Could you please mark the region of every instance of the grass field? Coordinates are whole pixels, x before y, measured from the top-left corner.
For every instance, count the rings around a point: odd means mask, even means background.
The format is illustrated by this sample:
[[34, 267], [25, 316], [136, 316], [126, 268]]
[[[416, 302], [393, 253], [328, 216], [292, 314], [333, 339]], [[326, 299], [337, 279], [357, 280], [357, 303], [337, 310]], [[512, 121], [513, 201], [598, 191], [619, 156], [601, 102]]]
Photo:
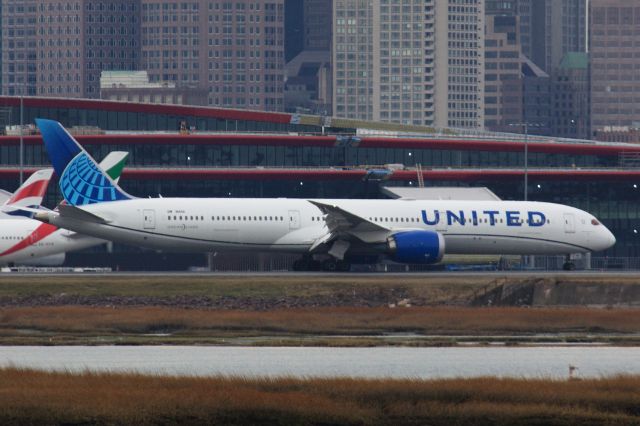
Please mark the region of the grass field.
[[[245, 344], [320, 345], [361, 346], [387, 344], [424, 345], [448, 345], [467, 340], [493, 342], [493, 336], [516, 336], [507, 343], [572, 342], [597, 342], [619, 344], [640, 344], [640, 308], [596, 309], [581, 307], [553, 307], [519, 308], [513, 307], [469, 308], [469, 300], [509, 281], [515, 284], [539, 279], [526, 277], [498, 278], [479, 275], [463, 277], [385, 276], [267, 276], [253, 277], [231, 276], [178, 276], [156, 277], [119, 276], [0, 276], [0, 344]], [[576, 276], [560, 278], [566, 282], [588, 286], [606, 285], [607, 277]], [[637, 284], [635, 277], [615, 277], [615, 284], [631, 286]], [[410, 336], [390, 341], [382, 336], [400, 333]], [[554, 285], [561, 279], [543, 278]]]
[[71, 374], [5, 369], [0, 371], [0, 424], [137, 424], [298, 425], [619, 425], [640, 425], [640, 377], [620, 377], [595, 380], [568, 381], [528, 380], [484, 378], [424, 381], [412, 380], [302, 379], [184, 378], [97, 373]]
[[494, 278], [475, 277], [455, 278], [428, 278], [410, 275], [400, 278], [380, 275], [348, 277], [320, 276], [301, 277], [297, 276], [213, 276], [209, 277], [197, 276], [138, 277], [134, 276], [38, 276], [14, 277], [10, 276], [0, 276], [0, 297], [20, 297], [50, 294], [72, 294], [80, 296], [132, 296], [169, 297], [186, 295], [208, 297], [264, 297], [295, 296], [299, 297], [325, 295], [368, 288], [382, 289], [399, 288], [406, 289], [413, 297], [426, 297], [435, 302], [449, 300], [453, 297], [464, 297], [496, 282]]
[[401, 290], [409, 297], [428, 301], [429, 305], [463, 303], [472, 297], [503, 284], [516, 284], [539, 282], [552, 285], [571, 284], [590, 286], [606, 285], [637, 286], [640, 282], [636, 276], [599, 276], [581, 275], [538, 278], [535, 274], [529, 277], [507, 276], [503, 277], [487, 276], [482, 274], [448, 277], [437, 276], [372, 274], [365, 276], [289, 276], [285, 275], [247, 276], [156, 276], [152, 277], [136, 276], [101, 275], [61, 276], [22, 276], [0, 275], [0, 298], [16, 298], [45, 295], [68, 295], [101, 297], [110, 296], [129, 297], [142, 296], [154, 298], [166, 298], [185, 296], [217, 298], [221, 297], [252, 298], [304, 297], [352, 294], [364, 291], [384, 291]]
[[[0, 309], [0, 343], [11, 344], [57, 343], [96, 344], [95, 335], [106, 344], [105, 338], [125, 338], [125, 343], [207, 343], [220, 344], [224, 338], [227, 344], [234, 344], [229, 339], [236, 337], [268, 336], [291, 340], [290, 344], [324, 344], [318, 340], [296, 341], [299, 337], [370, 336], [362, 344], [372, 344], [371, 337], [392, 333], [402, 333], [433, 336], [422, 340], [422, 344], [447, 344], [439, 336], [475, 336], [478, 341], [484, 336], [532, 335], [546, 333], [563, 333], [558, 340], [581, 341], [598, 340], [593, 335], [602, 334], [617, 337], [611, 343], [637, 343], [640, 332], [640, 309], [597, 310], [582, 308], [561, 309], [549, 308], [467, 308], [445, 307], [385, 308], [340, 308], [294, 309], [268, 311], [206, 310], [180, 309], [153, 307], [127, 308], [98, 308], [66, 306], [60, 307], [12, 308]], [[358, 340], [354, 339], [333, 339], [332, 345], [355, 345]], [[394, 339], [395, 344], [417, 344], [416, 340], [409, 337], [403, 340]]]

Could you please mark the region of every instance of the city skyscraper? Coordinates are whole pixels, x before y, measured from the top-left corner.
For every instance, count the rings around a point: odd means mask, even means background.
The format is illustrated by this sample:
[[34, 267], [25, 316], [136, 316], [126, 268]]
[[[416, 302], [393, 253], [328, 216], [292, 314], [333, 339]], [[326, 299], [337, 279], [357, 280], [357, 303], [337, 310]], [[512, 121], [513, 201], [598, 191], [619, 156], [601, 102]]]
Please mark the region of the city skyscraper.
[[621, 126], [640, 127], [640, 80], [638, 80], [638, 71], [640, 67], [640, 6], [626, 0], [591, 0], [590, 22], [591, 100], [591, 134], [608, 126]]
[[333, 110], [335, 116], [348, 118], [442, 127], [481, 128], [484, 124], [484, 0], [406, 0], [401, 3], [389, 0], [375, 0], [364, 2], [357, 0], [334, 0], [333, 22], [334, 26], [333, 49]]
[[587, 24], [588, 0], [487, 0], [486, 9], [486, 14], [496, 16], [517, 16], [519, 20], [519, 40], [523, 54], [546, 72], [550, 72], [559, 65], [565, 54], [569, 52], [586, 52], [587, 36]]
[[11, 95], [35, 95], [37, 90], [36, 85], [36, 56], [37, 58], [36, 47], [37, 0], [2, 0], [2, 94]]
[[514, 124], [521, 123], [523, 118], [523, 106], [522, 91], [523, 87], [522, 74], [522, 58], [519, 31], [519, 17], [514, 14], [502, 15], [486, 15], [485, 54], [485, 126], [487, 130], [513, 132], [519, 130], [513, 128]]
[[560, 63], [565, 54], [569, 52], [587, 52], [587, 26], [588, 0], [530, 0], [531, 4], [533, 17], [532, 36], [533, 45], [530, 58], [537, 65], [550, 74]]
[[166, 82], [174, 84], [177, 89], [194, 87], [207, 93], [207, 103], [211, 105], [267, 110], [283, 110], [284, 50], [284, 0], [238, 0], [233, 2], [217, 0], [178, 1], [170, 2], [159, 0], [113, 0], [106, 2], [83, 0], [2, 0], [2, 93], [9, 95], [33, 95], [59, 97], [100, 98], [100, 75], [102, 71], [120, 71], [147, 70], [152, 82]]
[[131, 70], [137, 68], [139, 57], [139, 0], [116, 0], [98, 3], [88, 0], [55, 0], [25, 1], [3, 0], [2, 30], [3, 62], [3, 76], [2, 93], [9, 95], [28, 95], [99, 98], [99, 78], [101, 70]]
[[38, 2], [37, 17], [37, 94], [46, 96], [98, 98], [100, 93], [100, 73], [104, 70], [133, 70], [138, 68], [140, 41], [139, 34], [140, 0], [114, 0], [107, 2], [68, 0], [42, 0]]
[[555, 70], [552, 76], [552, 106], [551, 111], [552, 135], [562, 137], [586, 139], [590, 138], [590, 112], [589, 89], [589, 58], [587, 53], [571, 52], [566, 54], [560, 64]]
[[142, 69], [148, 71], [151, 82], [174, 82], [178, 86], [197, 87], [209, 93], [209, 104], [224, 107], [279, 111], [283, 109], [284, 47], [284, 0], [256, 0], [216, 1], [206, 0], [176, 1], [168, 3], [164, 0], [142, 0]]
[[303, 18], [304, 22], [303, 39], [303, 50], [309, 50], [331, 51], [332, 19], [332, 2], [327, 0], [302, 0], [303, 4]]

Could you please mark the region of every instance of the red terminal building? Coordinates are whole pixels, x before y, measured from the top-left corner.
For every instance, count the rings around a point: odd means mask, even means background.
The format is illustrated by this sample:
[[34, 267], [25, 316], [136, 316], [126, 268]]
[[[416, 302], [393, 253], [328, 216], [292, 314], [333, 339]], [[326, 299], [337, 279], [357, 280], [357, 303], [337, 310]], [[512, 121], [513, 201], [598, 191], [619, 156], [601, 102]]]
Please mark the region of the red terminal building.
[[[640, 203], [640, 145], [611, 143], [487, 133], [461, 134], [453, 130], [437, 130], [322, 117], [213, 108], [70, 99], [23, 98], [23, 123], [32, 124], [37, 117], [57, 120], [70, 129], [85, 148], [99, 160], [112, 150], [128, 151], [131, 155], [120, 184], [135, 196], [270, 197], [327, 198], [383, 198], [380, 186], [417, 186], [420, 168], [426, 186], [484, 186], [505, 200], [523, 199], [525, 146], [527, 150], [528, 200], [564, 203], [591, 212], [615, 233], [618, 243], [611, 250], [595, 256], [620, 257], [639, 257]], [[0, 136], [0, 187], [10, 191], [18, 187], [20, 172], [20, 140], [15, 127], [5, 127], [11, 135]], [[49, 164], [40, 135], [23, 135], [24, 175]], [[19, 126], [21, 99], [12, 97], [0, 97], [0, 122], [7, 126]], [[51, 186], [46, 205], [53, 207], [60, 197], [55, 184]], [[115, 247], [113, 257], [130, 249]]]

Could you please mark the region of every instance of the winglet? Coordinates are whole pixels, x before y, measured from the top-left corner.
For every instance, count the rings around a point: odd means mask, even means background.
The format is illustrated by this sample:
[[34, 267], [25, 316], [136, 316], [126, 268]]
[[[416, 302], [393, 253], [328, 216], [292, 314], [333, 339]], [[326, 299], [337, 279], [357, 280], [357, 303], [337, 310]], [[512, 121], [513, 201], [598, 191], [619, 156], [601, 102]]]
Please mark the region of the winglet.
[[64, 128], [61, 124], [55, 121], [42, 119], [35, 119], [43, 138], [48, 154], [56, 172], [60, 178], [59, 185], [65, 200], [69, 205], [80, 206], [97, 203], [124, 200], [133, 198], [118, 186], [107, 173], [100, 169], [93, 159]]

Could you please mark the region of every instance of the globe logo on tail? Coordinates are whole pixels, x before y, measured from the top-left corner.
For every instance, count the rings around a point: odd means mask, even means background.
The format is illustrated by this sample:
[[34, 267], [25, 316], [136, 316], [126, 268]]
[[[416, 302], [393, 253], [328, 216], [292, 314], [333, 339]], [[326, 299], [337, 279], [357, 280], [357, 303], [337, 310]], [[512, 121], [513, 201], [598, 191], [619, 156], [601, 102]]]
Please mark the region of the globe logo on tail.
[[65, 199], [70, 205], [77, 206], [129, 199], [126, 195], [121, 192], [105, 175], [88, 156], [85, 152], [81, 152], [67, 165], [60, 179], [60, 188]]

